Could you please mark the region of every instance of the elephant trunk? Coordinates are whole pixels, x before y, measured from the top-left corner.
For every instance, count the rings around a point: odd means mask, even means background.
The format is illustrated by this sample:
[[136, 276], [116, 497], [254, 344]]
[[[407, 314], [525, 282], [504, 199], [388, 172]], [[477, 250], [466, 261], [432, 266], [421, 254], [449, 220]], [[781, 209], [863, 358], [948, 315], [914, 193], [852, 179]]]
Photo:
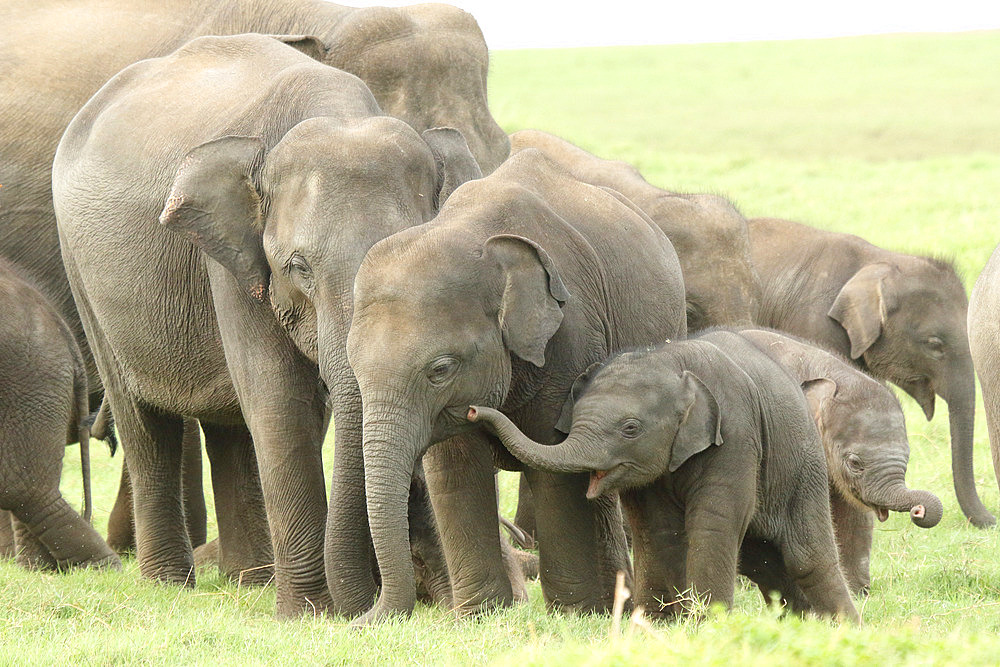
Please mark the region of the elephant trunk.
[[361, 624], [395, 615], [410, 615], [416, 602], [416, 589], [409, 542], [408, 508], [411, 482], [416, 460], [426, 447], [430, 436], [430, 428], [417, 426], [423, 422], [415, 412], [400, 412], [397, 404], [364, 402], [363, 446], [368, 517], [381, 579], [381, 591], [374, 608], [361, 619]]
[[891, 511], [909, 513], [912, 523], [923, 528], [931, 528], [938, 524], [943, 514], [943, 504], [937, 496], [927, 491], [909, 489], [904, 483], [900, 481], [882, 489], [875, 495], [865, 499], [869, 504]]
[[582, 443], [578, 437], [573, 433], [559, 445], [544, 445], [528, 438], [500, 411], [490, 408], [475, 406], [469, 406], [468, 419], [473, 422], [480, 421], [487, 423], [491, 427], [507, 449], [523, 463], [537, 469], [555, 473], [579, 473], [609, 468], [604, 458]]
[[973, 525], [982, 528], [994, 525], [996, 520], [983, 504], [978, 495], [975, 484], [973, 462], [973, 442], [975, 402], [974, 372], [970, 356], [954, 364], [943, 387], [938, 392], [948, 404], [952, 455], [952, 467], [954, 486], [961, 509]]

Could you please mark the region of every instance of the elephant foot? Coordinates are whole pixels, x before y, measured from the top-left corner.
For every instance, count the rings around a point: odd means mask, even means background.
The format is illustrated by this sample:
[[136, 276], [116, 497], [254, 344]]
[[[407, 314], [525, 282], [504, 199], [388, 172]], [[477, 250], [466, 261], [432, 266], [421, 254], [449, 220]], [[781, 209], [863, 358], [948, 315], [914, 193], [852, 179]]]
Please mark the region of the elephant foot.
[[490, 613], [513, 606], [515, 602], [528, 599], [526, 593], [522, 592], [522, 597], [518, 597], [518, 593], [514, 592], [508, 595], [497, 595], [460, 602], [459, 594], [455, 593], [455, 603], [452, 609], [459, 617], [475, 617], [484, 614]]
[[304, 617], [314, 617], [333, 614], [333, 605], [332, 600], [328, 592], [324, 591], [320, 593], [294, 598], [278, 599], [276, 607], [276, 617], [280, 620], [292, 620]]
[[210, 565], [218, 566], [219, 552], [218, 540], [216, 539], [199, 546], [193, 550], [193, 555], [195, 566], [199, 568]]
[[111, 554], [103, 558], [86, 562], [80, 564], [90, 569], [93, 569], [121, 571], [123, 567], [120, 557], [116, 554]]
[[241, 563], [242, 559], [230, 557], [227, 561], [222, 558], [218, 538], [194, 548], [193, 555], [196, 568], [200, 568], [211, 565], [216, 566], [221, 574], [237, 584], [247, 586], [265, 586], [271, 583], [274, 577], [274, 563], [259, 565], [251, 562]]

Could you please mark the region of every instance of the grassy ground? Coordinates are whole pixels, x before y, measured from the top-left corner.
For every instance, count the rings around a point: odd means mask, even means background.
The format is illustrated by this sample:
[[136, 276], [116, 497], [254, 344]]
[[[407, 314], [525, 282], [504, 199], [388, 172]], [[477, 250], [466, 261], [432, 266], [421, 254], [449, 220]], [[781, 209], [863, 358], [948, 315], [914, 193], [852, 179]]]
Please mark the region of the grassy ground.
[[[735, 200], [747, 216], [777, 215], [854, 233], [891, 248], [954, 256], [970, 287], [997, 241], [1000, 183], [1000, 33], [938, 36], [899, 36], [792, 42], [507, 52], [494, 53], [490, 95], [496, 117], [507, 130], [535, 127], [557, 133], [603, 156], [627, 160], [639, 166], [653, 183], [677, 190], [720, 192]], [[609, 618], [546, 615], [536, 585], [529, 605], [475, 620], [458, 620], [442, 609], [419, 607], [413, 619], [355, 633], [334, 620], [273, 621], [273, 590], [242, 588], [223, 580], [211, 568], [200, 572], [194, 592], [140, 581], [134, 560], [120, 573], [75, 572], [61, 575], [26, 573], [0, 562], [0, 664], [72, 664], [151, 663], [206, 664], [425, 663], [624, 664], [681, 660], [713, 664], [996, 663], [1000, 650], [1000, 540], [997, 530], [981, 531], [966, 526], [951, 491], [946, 410], [928, 424], [913, 402], [904, 397], [912, 449], [909, 484], [937, 491], [945, 502], [946, 516], [938, 528], [923, 532], [898, 515], [877, 526], [871, 597], [859, 602], [866, 625], [858, 630], [818, 621], [775, 618], [745, 586], [732, 614], [635, 632], [630, 638], [609, 639]], [[121, 458], [108, 459], [94, 446], [95, 522], [103, 533], [116, 488]], [[981, 410], [976, 442], [977, 479], [987, 507], [1000, 511]], [[70, 500], [79, 498], [79, 458], [69, 449], [63, 487]], [[504, 477], [504, 508], [513, 512], [513, 478]]]

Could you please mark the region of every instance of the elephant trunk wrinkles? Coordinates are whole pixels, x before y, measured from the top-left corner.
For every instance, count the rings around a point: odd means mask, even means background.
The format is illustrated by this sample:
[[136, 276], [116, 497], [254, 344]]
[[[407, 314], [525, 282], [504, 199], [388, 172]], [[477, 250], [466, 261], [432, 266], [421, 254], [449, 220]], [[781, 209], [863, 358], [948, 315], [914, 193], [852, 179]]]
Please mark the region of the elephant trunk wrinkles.
[[871, 505], [891, 511], [909, 513], [912, 523], [923, 528], [930, 528], [938, 524], [943, 514], [943, 504], [937, 496], [927, 491], [909, 489], [901, 479], [888, 484], [865, 496], [864, 501]]
[[955, 363], [954, 367], [947, 377], [946, 383], [938, 392], [948, 404], [949, 412], [949, 422], [952, 451], [952, 469], [955, 491], [962, 511], [972, 524], [978, 527], [989, 527], [996, 523], [995, 519], [982, 503], [976, 490], [973, 463], [973, 442], [975, 402], [974, 372], [971, 357]]
[[542, 470], [555, 473], [579, 473], [602, 469], [604, 462], [596, 462], [588, 449], [572, 432], [563, 443], [556, 445], [543, 445], [528, 438], [500, 411], [491, 408], [471, 406], [467, 417], [472, 421], [481, 421], [489, 424], [507, 449], [524, 464]]
[[381, 579], [381, 592], [374, 608], [369, 612], [363, 621], [376, 620], [392, 615], [409, 615], [415, 606], [416, 592], [409, 541], [408, 509], [410, 486], [416, 460], [426, 447], [430, 436], [429, 428], [419, 428], [414, 426], [422, 421], [418, 415], [400, 412], [397, 406], [366, 403], [364, 409], [363, 446], [368, 517]]

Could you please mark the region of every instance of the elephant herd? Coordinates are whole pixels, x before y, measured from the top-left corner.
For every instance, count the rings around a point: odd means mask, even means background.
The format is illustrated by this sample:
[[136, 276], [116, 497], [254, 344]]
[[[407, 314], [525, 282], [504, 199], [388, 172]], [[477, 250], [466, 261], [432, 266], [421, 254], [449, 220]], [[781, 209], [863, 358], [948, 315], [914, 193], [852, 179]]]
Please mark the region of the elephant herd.
[[[536, 129], [505, 135], [486, 105], [487, 46], [473, 17], [448, 5], [355, 9], [316, 0], [12, 1], [0, 13], [6, 32], [0, 139], [0, 551], [28, 567], [118, 566], [118, 553], [134, 549], [142, 577], [191, 587], [196, 563], [211, 557], [224, 574], [264, 582], [274, 576], [279, 617], [322, 610], [366, 623], [412, 611], [418, 596], [468, 613], [524, 599], [524, 562], [499, 531], [496, 470], [522, 473], [516, 532], [538, 541], [537, 571], [548, 607], [582, 611], [611, 609], [617, 572], [626, 572], [638, 602], [655, 615], [675, 615], [697, 596], [731, 605], [737, 573], [794, 610], [859, 620], [851, 595], [867, 592], [874, 519], [905, 511], [916, 525], [932, 528], [943, 516], [939, 498], [904, 484], [909, 452], [902, 410], [885, 381], [904, 389], [932, 419], [937, 395], [948, 403], [955, 489], [963, 513], [979, 528], [996, 522], [977, 497], [972, 464], [976, 371], [982, 382], [995, 464], [1000, 471], [1000, 297], [996, 256], [982, 273], [970, 304], [953, 266], [941, 260], [890, 252], [853, 237], [778, 219], [746, 219], [722, 196], [661, 191], [625, 163], [604, 160]], [[91, 434], [120, 442], [126, 463], [107, 542], [90, 526], [89, 447]], [[63, 447], [78, 441], [83, 459], [85, 510], [81, 518], [58, 493]], [[206, 546], [200, 431], [210, 463], [219, 538]], [[320, 451], [333, 422], [333, 472], [328, 498]]]

